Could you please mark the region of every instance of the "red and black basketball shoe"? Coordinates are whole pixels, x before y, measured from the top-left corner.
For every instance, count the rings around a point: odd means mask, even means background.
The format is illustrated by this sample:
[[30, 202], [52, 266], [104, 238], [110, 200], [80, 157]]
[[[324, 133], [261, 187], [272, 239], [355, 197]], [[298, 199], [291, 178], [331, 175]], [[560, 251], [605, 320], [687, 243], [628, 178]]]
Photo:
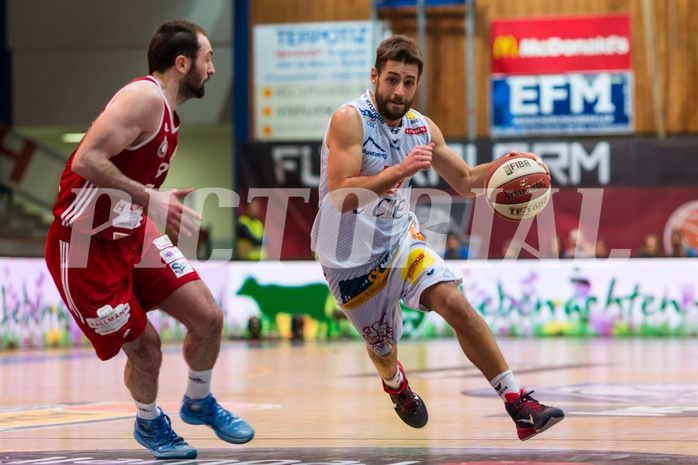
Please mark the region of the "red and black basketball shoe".
[[518, 436], [521, 441], [527, 440], [548, 429], [564, 419], [564, 413], [560, 408], [552, 407], [541, 404], [530, 395], [535, 391], [528, 393], [522, 388], [518, 393], [505, 393], [505, 407], [507, 411], [516, 424]]
[[398, 368], [402, 374], [403, 380], [402, 384], [398, 390], [389, 388], [383, 381], [383, 389], [389, 394], [394, 406], [394, 408], [399, 417], [408, 425], [414, 428], [422, 428], [427, 424], [428, 418], [427, 408], [421, 398], [416, 394], [412, 390], [409, 386], [404, 370], [400, 362], [397, 361]]

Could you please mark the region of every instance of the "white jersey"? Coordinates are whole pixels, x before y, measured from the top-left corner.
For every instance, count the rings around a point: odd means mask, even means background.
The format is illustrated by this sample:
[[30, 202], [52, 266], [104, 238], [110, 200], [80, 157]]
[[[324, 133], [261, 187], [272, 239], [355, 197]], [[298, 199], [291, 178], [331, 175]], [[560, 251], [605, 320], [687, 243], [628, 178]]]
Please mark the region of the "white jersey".
[[[360, 196], [372, 195], [371, 201], [350, 212], [340, 213], [329, 200], [327, 161], [329, 150], [325, 134], [321, 151], [321, 175], [319, 189], [319, 211], [315, 219], [311, 234], [311, 247], [316, 253], [322, 266], [333, 268], [350, 268], [359, 267], [379, 261], [410, 227], [410, 197], [412, 176], [401, 180], [379, 198], [373, 192], [361, 192]], [[431, 137], [426, 120], [418, 111], [410, 109], [402, 119], [399, 127], [389, 127], [375, 108], [372, 100], [373, 92], [368, 89], [362, 96], [343, 105], [355, 107], [362, 117], [363, 128], [361, 176], [372, 176], [391, 166], [400, 164], [416, 145], [429, 145]]]

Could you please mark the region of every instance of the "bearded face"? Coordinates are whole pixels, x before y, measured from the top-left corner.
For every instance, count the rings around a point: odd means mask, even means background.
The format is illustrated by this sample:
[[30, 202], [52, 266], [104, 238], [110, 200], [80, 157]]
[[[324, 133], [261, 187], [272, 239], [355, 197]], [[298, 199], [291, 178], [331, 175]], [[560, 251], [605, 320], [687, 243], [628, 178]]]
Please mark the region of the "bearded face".
[[404, 63], [396, 61], [389, 60], [379, 75], [375, 67], [372, 71], [372, 79], [374, 83], [374, 102], [378, 111], [388, 121], [399, 121], [408, 111], [411, 107], [414, 101], [419, 80], [417, 65]]
[[205, 84], [208, 80], [209, 76], [202, 77], [202, 75], [195, 60], [191, 63], [194, 63], [180, 83], [178, 92], [179, 96], [182, 101], [192, 98], [202, 98], [205, 93]]
[[391, 92], [382, 92], [380, 81], [376, 85], [374, 93], [375, 101], [377, 109], [384, 118], [389, 121], [401, 119], [411, 107], [414, 100], [414, 95], [412, 99], [407, 99], [403, 96], [396, 96]]
[[205, 93], [205, 84], [215, 72], [212, 60], [213, 51], [209, 39], [203, 34], [198, 34], [199, 48], [195, 58], [189, 58], [191, 65], [186, 74], [179, 82], [178, 95], [178, 102], [181, 103], [191, 98], [202, 98]]

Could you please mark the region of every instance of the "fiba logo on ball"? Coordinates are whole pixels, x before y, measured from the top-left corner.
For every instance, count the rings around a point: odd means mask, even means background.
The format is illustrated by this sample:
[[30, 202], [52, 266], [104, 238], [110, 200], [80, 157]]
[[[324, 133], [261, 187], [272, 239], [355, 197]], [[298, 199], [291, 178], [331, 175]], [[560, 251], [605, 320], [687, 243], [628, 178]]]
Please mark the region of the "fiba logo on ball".
[[549, 202], [551, 194], [551, 179], [545, 166], [524, 154], [506, 155], [494, 162], [489, 171], [485, 181], [486, 197], [488, 203], [497, 216], [516, 222], [533, 217], [542, 211]]
[[505, 173], [509, 176], [513, 174], [519, 168], [525, 168], [531, 166], [531, 162], [527, 159], [521, 160], [514, 160], [513, 162], [503, 165]]

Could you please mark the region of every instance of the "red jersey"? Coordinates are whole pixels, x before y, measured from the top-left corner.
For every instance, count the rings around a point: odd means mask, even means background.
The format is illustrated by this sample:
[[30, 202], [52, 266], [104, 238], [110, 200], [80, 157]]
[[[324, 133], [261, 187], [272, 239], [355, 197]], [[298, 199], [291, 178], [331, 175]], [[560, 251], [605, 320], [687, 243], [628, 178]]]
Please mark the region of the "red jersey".
[[[54, 216], [68, 232], [73, 228], [86, 232], [97, 229], [96, 236], [107, 239], [113, 240], [132, 235], [145, 226], [144, 206], [133, 204], [125, 193], [119, 196], [112, 192], [105, 192], [73, 171], [72, 164], [77, 148], [69, 159], [60, 180], [58, 197], [53, 209]], [[161, 90], [163, 101], [163, 111], [159, 127], [151, 136], [137, 145], [129, 147], [110, 159], [124, 175], [148, 187], [157, 188], [163, 184], [170, 166], [170, 161], [176, 149], [178, 141], [179, 116], [171, 110], [158, 81], [152, 75], [131, 80], [127, 85], [140, 81], [150, 82]]]

